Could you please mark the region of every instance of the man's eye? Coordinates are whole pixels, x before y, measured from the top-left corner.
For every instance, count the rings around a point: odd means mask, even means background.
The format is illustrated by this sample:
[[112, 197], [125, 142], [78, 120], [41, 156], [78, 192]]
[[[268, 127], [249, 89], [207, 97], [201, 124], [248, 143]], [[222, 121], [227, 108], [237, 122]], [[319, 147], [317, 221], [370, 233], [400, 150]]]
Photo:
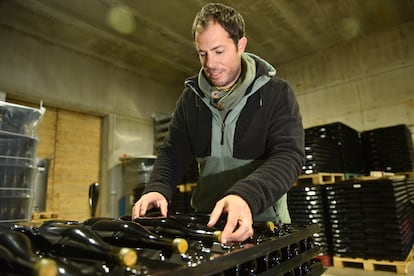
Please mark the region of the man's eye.
[[217, 56], [218, 55], [223, 54], [223, 51], [216, 51]]
[[207, 54], [203, 52], [199, 52], [199, 56], [201, 57], [205, 57], [206, 55]]

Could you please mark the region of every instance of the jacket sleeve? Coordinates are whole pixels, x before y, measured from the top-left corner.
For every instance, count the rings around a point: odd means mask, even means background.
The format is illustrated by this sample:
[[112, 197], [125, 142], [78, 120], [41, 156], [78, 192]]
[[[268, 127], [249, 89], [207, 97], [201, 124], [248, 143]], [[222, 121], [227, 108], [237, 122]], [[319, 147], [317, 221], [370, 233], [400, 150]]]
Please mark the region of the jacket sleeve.
[[170, 201], [177, 185], [182, 183], [188, 169], [194, 160], [190, 145], [188, 138], [185, 121], [184, 103], [184, 99], [189, 94], [184, 92], [177, 102], [169, 127], [168, 135], [164, 139], [163, 144], [160, 148], [156, 158], [149, 182], [146, 186], [143, 192], [144, 193], [155, 191], [161, 193]]
[[304, 131], [298, 103], [294, 93], [290, 86], [284, 81], [278, 82], [274, 82], [270, 89], [269, 93], [263, 93], [263, 102], [265, 110], [267, 113], [266, 122], [256, 122], [258, 123], [267, 124], [266, 144], [264, 153], [262, 157], [263, 161], [262, 165], [256, 169], [253, 173], [235, 183], [225, 194], [237, 194], [246, 200], [250, 207], [253, 215], [257, 215], [272, 205], [288, 191], [300, 174], [305, 161], [304, 140]]

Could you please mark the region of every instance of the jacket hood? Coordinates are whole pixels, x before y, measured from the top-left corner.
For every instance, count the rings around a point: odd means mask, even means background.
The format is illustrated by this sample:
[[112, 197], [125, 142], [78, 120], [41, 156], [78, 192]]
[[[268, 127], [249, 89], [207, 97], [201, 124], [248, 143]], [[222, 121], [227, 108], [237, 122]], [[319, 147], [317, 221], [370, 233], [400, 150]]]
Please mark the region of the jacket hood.
[[269, 76], [271, 77], [276, 76], [276, 72], [277, 72], [274, 66], [273, 66], [268, 62], [259, 56], [251, 53], [245, 52], [244, 54], [249, 56], [255, 60], [256, 64], [256, 77], [257, 77], [264, 74]]

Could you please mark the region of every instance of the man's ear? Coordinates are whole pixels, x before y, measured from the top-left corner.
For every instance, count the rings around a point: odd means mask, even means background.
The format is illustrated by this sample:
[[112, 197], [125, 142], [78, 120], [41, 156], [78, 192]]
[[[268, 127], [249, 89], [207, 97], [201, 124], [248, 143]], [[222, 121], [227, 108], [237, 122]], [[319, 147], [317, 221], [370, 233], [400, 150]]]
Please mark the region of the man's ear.
[[242, 53], [243, 52], [245, 51], [247, 44], [247, 37], [243, 37], [239, 39], [238, 44], [238, 51]]

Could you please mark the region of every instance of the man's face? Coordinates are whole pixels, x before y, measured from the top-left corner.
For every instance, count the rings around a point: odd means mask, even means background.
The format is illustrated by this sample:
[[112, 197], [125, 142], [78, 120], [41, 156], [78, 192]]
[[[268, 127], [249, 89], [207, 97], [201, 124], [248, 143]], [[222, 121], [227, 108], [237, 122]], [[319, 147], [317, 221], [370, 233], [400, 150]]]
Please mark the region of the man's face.
[[230, 88], [237, 80], [241, 71], [241, 55], [244, 51], [248, 39], [244, 37], [239, 40], [237, 47], [236, 46], [223, 27], [219, 24], [211, 21], [203, 31], [196, 33], [195, 38], [196, 47], [198, 51], [200, 62], [206, 75], [214, 86], [215, 85], [219, 89]]

